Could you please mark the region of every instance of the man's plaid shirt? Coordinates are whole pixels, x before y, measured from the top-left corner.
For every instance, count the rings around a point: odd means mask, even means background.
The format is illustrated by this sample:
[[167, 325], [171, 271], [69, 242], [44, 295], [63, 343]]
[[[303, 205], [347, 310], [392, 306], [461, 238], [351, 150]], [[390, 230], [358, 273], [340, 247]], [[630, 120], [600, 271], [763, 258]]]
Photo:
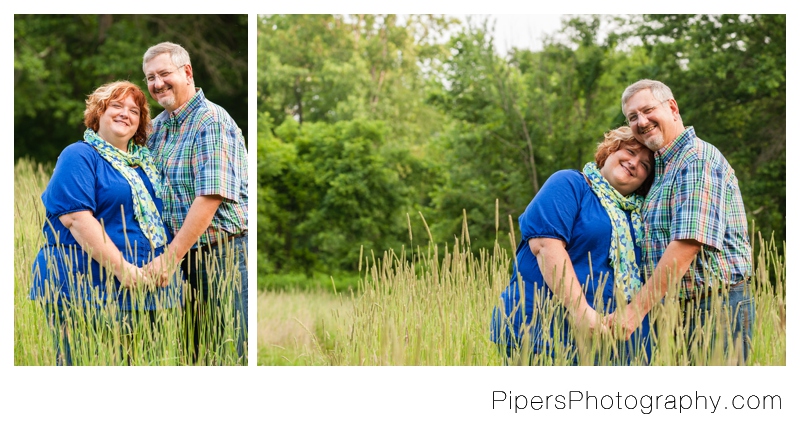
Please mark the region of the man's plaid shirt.
[[691, 298], [717, 278], [724, 285], [736, 284], [751, 275], [751, 248], [748, 235], [746, 214], [734, 170], [716, 147], [697, 138], [693, 127], [688, 127], [675, 141], [655, 152], [655, 180], [644, 204], [642, 214], [644, 223], [643, 270], [648, 279], [671, 241], [691, 239], [698, 241], [703, 245], [694, 265], [682, 279], [680, 297]]
[[212, 244], [229, 235], [240, 234], [247, 230], [248, 208], [247, 152], [242, 132], [224, 109], [205, 98], [202, 89], [198, 88], [196, 94], [186, 103], [171, 114], [165, 110], [153, 120], [153, 132], [148, 141], [148, 146], [153, 154], [156, 164], [163, 176], [165, 189], [163, 218], [174, 234], [179, 231], [195, 197], [205, 195], [220, 195], [223, 199], [208, 228], [200, 237], [195, 247]]

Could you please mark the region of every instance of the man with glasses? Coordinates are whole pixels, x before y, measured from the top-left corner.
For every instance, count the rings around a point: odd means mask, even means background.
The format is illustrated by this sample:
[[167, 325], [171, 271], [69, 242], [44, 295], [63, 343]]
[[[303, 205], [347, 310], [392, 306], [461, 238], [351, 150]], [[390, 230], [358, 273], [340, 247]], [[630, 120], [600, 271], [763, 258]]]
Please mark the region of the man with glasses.
[[[749, 285], [752, 268], [746, 214], [734, 170], [716, 147], [698, 138], [693, 127], [684, 128], [676, 101], [667, 85], [655, 80], [640, 80], [627, 88], [621, 96], [622, 110], [636, 139], [655, 152], [655, 180], [641, 211], [644, 224], [643, 262], [646, 284], [626, 308], [611, 315], [608, 320], [619, 322], [627, 338], [656, 303], [664, 297], [670, 284], [679, 286], [678, 295], [687, 325], [688, 347], [699, 340], [693, 329], [703, 325], [707, 319], [717, 320], [724, 333], [714, 335], [727, 341], [728, 328], [736, 349], [741, 349], [741, 361], [746, 361], [749, 348], [755, 311]], [[731, 315], [715, 317], [712, 312], [715, 298], [721, 298]]]
[[[194, 86], [193, 71], [188, 52], [182, 46], [169, 42], [164, 42], [149, 48], [143, 56], [143, 69], [149, 93], [165, 110], [154, 119], [152, 135], [148, 138], [148, 146], [163, 177], [164, 187], [164, 219], [175, 236], [165, 253], [148, 264], [147, 271], [166, 281], [179, 262], [189, 283], [186, 301], [188, 316], [201, 317], [190, 319], [188, 326], [193, 361], [197, 360], [200, 347], [200, 329], [205, 327], [204, 338], [210, 335], [219, 342], [224, 332], [222, 316], [232, 316], [236, 328], [236, 350], [239, 358], [244, 358], [247, 329], [247, 313], [248, 291], [246, 262], [247, 246], [248, 208], [246, 147], [242, 132], [224, 109], [206, 99], [202, 89]], [[208, 319], [200, 324], [196, 319]]]

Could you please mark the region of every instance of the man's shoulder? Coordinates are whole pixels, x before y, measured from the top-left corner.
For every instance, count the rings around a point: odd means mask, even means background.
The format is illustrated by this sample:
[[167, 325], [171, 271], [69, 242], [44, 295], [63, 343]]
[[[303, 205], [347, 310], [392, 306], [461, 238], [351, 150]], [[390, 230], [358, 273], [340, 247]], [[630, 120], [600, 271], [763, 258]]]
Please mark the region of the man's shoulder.
[[236, 126], [236, 123], [226, 110], [222, 107], [206, 98], [203, 99], [194, 112], [194, 115], [197, 121], [204, 122], [208, 121], [228, 125]]
[[718, 148], [712, 144], [700, 138], [691, 129], [686, 137], [686, 142], [682, 147], [679, 154], [679, 164], [682, 165], [697, 163], [718, 163], [725, 160]]
[[717, 147], [709, 142], [696, 136], [691, 145], [692, 149], [691, 156], [693, 160], [702, 161], [707, 164], [710, 164], [715, 166], [728, 167], [729, 165], [728, 161]]
[[169, 113], [167, 110], [163, 110], [163, 111], [156, 116], [156, 117], [151, 120], [151, 124], [154, 130], [161, 126], [169, 117]]
[[697, 151], [700, 155], [709, 156], [714, 156], [721, 155], [721, 153], [717, 147], [709, 142], [697, 137], [694, 144], [697, 149]]
[[[685, 143], [685, 144], [676, 158], [673, 167], [675, 173], [683, 173], [679, 178], [689, 179], [695, 176], [705, 176], [711, 173], [716, 173], [723, 177], [736, 177], [733, 168], [724, 156], [716, 146], [692, 134], [691, 141]], [[691, 175], [688, 173], [695, 173]]]

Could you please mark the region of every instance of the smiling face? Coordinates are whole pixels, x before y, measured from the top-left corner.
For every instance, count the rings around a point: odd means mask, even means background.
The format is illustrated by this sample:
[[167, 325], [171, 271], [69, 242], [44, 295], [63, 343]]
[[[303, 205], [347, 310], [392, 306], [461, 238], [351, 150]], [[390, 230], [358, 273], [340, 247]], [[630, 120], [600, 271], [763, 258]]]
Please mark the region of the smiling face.
[[134, 99], [132, 95], [128, 94], [125, 98], [108, 102], [105, 112], [100, 116], [97, 134], [103, 139], [116, 147], [127, 151], [127, 144], [137, 131], [139, 126], [141, 109]]
[[652, 151], [640, 146], [632, 146], [622, 142], [618, 150], [608, 155], [602, 167], [600, 167], [600, 173], [609, 183], [613, 187], [623, 195], [626, 196], [639, 189], [647, 179], [654, 166], [654, 160]]
[[650, 149], [655, 151], [672, 142], [684, 129], [676, 101], [672, 99], [661, 101], [656, 99], [649, 88], [636, 93], [628, 99], [623, 108], [623, 112], [628, 121], [636, 140], [645, 145]]
[[169, 53], [163, 53], [154, 57], [145, 64], [144, 69], [145, 77], [150, 95], [163, 107], [169, 111], [173, 111], [181, 106], [185, 103], [195, 94], [195, 90], [192, 78], [192, 69], [190, 64], [180, 65], [174, 65]]

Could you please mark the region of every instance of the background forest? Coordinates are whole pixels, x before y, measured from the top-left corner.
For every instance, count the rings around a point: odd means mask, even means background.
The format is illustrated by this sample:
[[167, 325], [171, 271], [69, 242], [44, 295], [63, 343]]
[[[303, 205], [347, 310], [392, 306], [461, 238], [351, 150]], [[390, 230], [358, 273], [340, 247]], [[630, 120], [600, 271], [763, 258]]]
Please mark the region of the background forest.
[[[104, 83], [119, 80], [128, 80], [140, 86], [149, 99], [142, 69], [142, 57], [148, 47], [166, 40], [182, 45], [190, 53], [196, 86], [201, 87], [209, 100], [225, 108], [247, 136], [247, 15], [14, 15], [14, 160], [25, 157], [52, 165], [63, 148], [83, 137], [83, 114], [86, 96]], [[150, 98], [151, 117], [155, 117], [164, 109]]]
[[508, 216], [515, 221], [548, 177], [558, 169], [579, 169], [593, 157], [595, 147], [605, 131], [624, 124], [619, 97], [627, 85], [641, 78], [657, 79], [671, 86], [686, 126], [693, 125], [700, 137], [718, 147], [736, 170], [749, 219], [766, 238], [785, 239], [786, 191], [786, 15], [656, 16], [580, 16], [564, 18], [561, 30], [547, 38], [541, 51], [513, 48], [503, 55], [494, 47], [492, 21], [460, 21], [444, 16], [305, 15], [259, 16], [257, 77], [258, 133], [258, 255], [259, 287], [330, 285], [331, 274], [346, 281], [357, 273], [362, 245], [364, 254], [427, 245], [429, 234], [437, 245], [451, 244], [462, 232], [462, 219], [467, 216], [472, 250], [491, 249], [496, 239], [510, 250]]

